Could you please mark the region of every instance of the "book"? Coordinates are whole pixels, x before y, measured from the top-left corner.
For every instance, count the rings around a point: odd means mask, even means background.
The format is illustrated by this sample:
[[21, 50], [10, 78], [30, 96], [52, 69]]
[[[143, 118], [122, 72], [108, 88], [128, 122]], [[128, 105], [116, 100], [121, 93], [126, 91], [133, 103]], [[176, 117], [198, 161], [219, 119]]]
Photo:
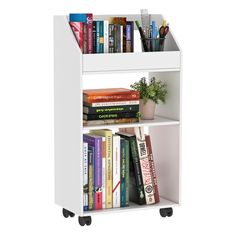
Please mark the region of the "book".
[[112, 192], [113, 196], [113, 208], [118, 207], [120, 207], [120, 196], [121, 192], [120, 190], [121, 174], [120, 176], [121, 170], [121, 164], [120, 166], [121, 161], [120, 148], [121, 150], [120, 138], [121, 137], [117, 135], [113, 135], [113, 188]]
[[90, 132], [93, 134], [95, 134], [103, 136], [106, 138], [106, 208], [112, 208], [112, 187], [112, 176], [113, 172], [112, 165], [112, 131], [107, 129], [102, 129], [100, 130], [91, 130]]
[[83, 26], [83, 53], [86, 54], [88, 53], [87, 38], [87, 26], [85, 23]]
[[139, 114], [136, 112], [128, 112], [126, 113], [119, 113], [103, 114], [83, 114], [83, 119], [88, 121], [93, 120], [98, 120], [102, 119], [100, 120], [106, 119], [129, 118], [137, 118]]
[[152, 179], [152, 173], [150, 167], [147, 151], [147, 148], [145, 139], [144, 128], [142, 127], [135, 127], [134, 129], [134, 133], [135, 133], [138, 151], [141, 169], [142, 176], [145, 194], [146, 202], [146, 204], [154, 204], [155, 202], [154, 191]]
[[158, 203], [160, 200], [159, 192], [158, 187], [158, 181], [156, 171], [153, 155], [152, 151], [151, 140], [150, 135], [145, 135], [145, 139], [147, 148], [147, 152], [150, 165], [151, 172], [152, 176], [154, 191], [155, 203]]
[[118, 119], [109, 119], [97, 120], [93, 120], [89, 121], [83, 120], [83, 124], [84, 126], [93, 125], [106, 125], [113, 124], [130, 123], [134, 123], [139, 122], [139, 118], [120, 118]]
[[140, 164], [138, 151], [136, 139], [136, 135], [124, 132], [117, 132], [116, 134], [120, 135], [123, 138], [129, 141], [130, 150], [129, 159], [129, 200], [134, 202], [137, 204], [141, 205], [146, 204], [144, 189], [144, 187], [142, 177], [141, 168]]
[[96, 53], [97, 52], [97, 48], [96, 50], [97, 46], [97, 41], [96, 26], [96, 21], [93, 21], [92, 26], [92, 45], [93, 53]]
[[82, 103], [86, 106], [95, 107], [104, 107], [117, 106], [132, 105], [139, 105], [139, 100], [131, 100], [127, 101], [120, 101], [104, 102], [94, 102], [92, 103], [84, 102]]
[[113, 24], [117, 24], [122, 26], [121, 30], [123, 30], [122, 32], [122, 36], [121, 40], [123, 45], [122, 46], [121, 52], [126, 52], [126, 17], [114, 17], [113, 20], [112, 24], [113, 22]]
[[93, 210], [94, 208], [94, 175], [94, 148], [92, 146], [88, 146], [88, 171], [89, 181], [88, 179], [89, 185], [88, 200], [89, 206], [89, 210]]
[[85, 26], [86, 30], [85, 35], [86, 33], [86, 51], [83, 53], [89, 53], [89, 54], [93, 53], [93, 14], [91, 13], [73, 13], [69, 14], [69, 21], [72, 22], [82, 22]]
[[119, 53], [123, 52], [123, 27], [122, 25], [114, 24], [114, 53]]
[[106, 138], [104, 137], [102, 137], [102, 208], [105, 209], [106, 207]]
[[108, 88], [104, 89], [91, 89], [83, 90], [83, 102], [92, 103], [97, 102], [97, 103], [101, 102], [118, 101], [135, 100], [139, 100], [140, 98], [140, 92], [124, 88]]
[[84, 142], [83, 143], [83, 199], [84, 211], [87, 211], [89, 206], [88, 205], [88, 143]]
[[83, 106], [83, 113], [86, 114], [105, 114], [118, 113], [135, 112], [139, 112], [139, 105], [122, 105], [124, 106], [119, 106], [103, 107], [99, 107]]
[[104, 25], [104, 53], [108, 53], [109, 51], [109, 31], [108, 33], [109, 29], [109, 21], [105, 20], [103, 21]]
[[132, 21], [126, 21], [126, 52], [133, 52], [134, 50], [134, 22]]
[[83, 54], [83, 27], [84, 23], [82, 22], [69, 22], [69, 23], [74, 34], [77, 42]]
[[100, 22], [98, 21], [96, 21], [96, 53], [100, 53]]
[[103, 209], [102, 208], [102, 137], [97, 135], [89, 134], [83, 134], [83, 138], [84, 142], [87, 142], [89, 147], [93, 147], [94, 149], [94, 206], [95, 210]]
[[99, 21], [100, 26], [99, 27], [99, 53], [104, 53], [104, 23], [103, 21]]
[[123, 207], [128, 206], [129, 204], [129, 141], [123, 138], [121, 138], [121, 164], [120, 162], [121, 168], [121, 174], [120, 178], [121, 186], [121, 201], [120, 206]]
[[114, 24], [109, 24], [109, 53], [114, 53]]

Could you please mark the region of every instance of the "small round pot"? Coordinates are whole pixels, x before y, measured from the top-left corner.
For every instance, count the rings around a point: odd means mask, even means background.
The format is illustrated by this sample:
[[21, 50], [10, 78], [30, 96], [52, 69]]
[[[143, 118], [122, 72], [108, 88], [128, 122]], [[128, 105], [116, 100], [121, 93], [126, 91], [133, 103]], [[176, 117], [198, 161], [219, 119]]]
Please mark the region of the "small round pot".
[[156, 106], [156, 103], [153, 101], [149, 99], [146, 103], [145, 105], [142, 99], [140, 101], [140, 107], [141, 119], [146, 120], [153, 120], [154, 118]]

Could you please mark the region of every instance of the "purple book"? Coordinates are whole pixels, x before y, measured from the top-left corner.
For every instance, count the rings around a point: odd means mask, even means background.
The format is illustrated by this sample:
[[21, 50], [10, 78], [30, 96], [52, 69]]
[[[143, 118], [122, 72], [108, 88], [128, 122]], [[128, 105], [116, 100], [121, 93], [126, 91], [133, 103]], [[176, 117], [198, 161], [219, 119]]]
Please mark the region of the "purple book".
[[94, 147], [94, 187], [95, 195], [94, 193], [95, 210], [102, 209], [102, 137], [97, 135], [89, 134], [84, 134], [83, 137], [83, 141], [89, 144], [87, 145], [90, 146]]

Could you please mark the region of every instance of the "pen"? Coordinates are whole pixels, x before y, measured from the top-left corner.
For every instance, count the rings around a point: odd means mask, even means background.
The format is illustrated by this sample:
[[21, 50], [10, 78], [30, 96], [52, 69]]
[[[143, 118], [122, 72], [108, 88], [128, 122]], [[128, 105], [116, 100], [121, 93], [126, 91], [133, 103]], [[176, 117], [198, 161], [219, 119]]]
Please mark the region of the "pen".
[[142, 41], [143, 47], [145, 52], [149, 51], [148, 50], [145, 40], [145, 36], [143, 30], [140, 25], [138, 21], [136, 20], [135, 22], [140, 34]]
[[156, 28], [155, 21], [152, 21], [151, 30], [152, 28], [152, 33], [151, 37], [154, 38], [158, 37], [157, 36]]

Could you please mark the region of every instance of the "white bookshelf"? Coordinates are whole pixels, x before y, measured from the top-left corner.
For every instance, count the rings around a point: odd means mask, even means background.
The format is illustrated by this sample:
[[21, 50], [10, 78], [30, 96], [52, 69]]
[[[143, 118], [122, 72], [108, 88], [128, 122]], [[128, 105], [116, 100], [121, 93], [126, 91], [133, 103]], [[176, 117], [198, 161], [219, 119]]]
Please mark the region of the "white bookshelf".
[[[105, 54], [82, 54], [71, 30], [66, 16], [54, 16], [54, 73], [55, 141], [55, 203], [80, 217], [82, 217], [106, 213], [124, 212], [132, 210], [141, 210], [170, 208], [180, 204], [180, 174], [181, 152], [180, 148], [181, 144], [181, 53], [172, 32], [169, 33], [165, 43], [165, 51], [161, 52], [144, 52]], [[82, 156], [83, 133], [93, 129], [105, 129], [103, 128], [116, 129], [126, 127], [134, 127], [143, 125], [151, 137], [153, 150], [158, 178], [159, 190], [161, 197], [160, 203], [152, 205], [147, 205], [141, 206], [131, 203], [129, 207], [121, 208], [116, 208], [83, 212], [83, 179]], [[138, 123], [89, 126], [83, 126], [82, 107], [83, 107], [82, 94], [83, 87], [90, 88], [95, 88], [103, 83], [105, 88], [108, 81], [97, 81], [96, 79], [90, 84], [86, 83], [88, 75], [95, 78], [100, 74], [110, 74], [109, 81], [111, 82], [113, 74], [118, 73], [145, 73], [150, 77], [154, 76], [159, 79], [163, 80], [167, 83], [169, 96], [165, 105], [158, 105], [157, 113], [154, 120], [142, 120]], [[109, 15], [97, 15], [93, 19], [105, 20], [115, 16]], [[140, 20], [140, 15], [124, 15], [129, 20]], [[161, 15], [152, 15], [152, 19], [156, 20], [160, 25], [163, 19]], [[124, 87], [128, 84], [127, 79], [123, 80], [121, 78], [119, 87]], [[138, 76], [136, 80], [141, 79]]]

